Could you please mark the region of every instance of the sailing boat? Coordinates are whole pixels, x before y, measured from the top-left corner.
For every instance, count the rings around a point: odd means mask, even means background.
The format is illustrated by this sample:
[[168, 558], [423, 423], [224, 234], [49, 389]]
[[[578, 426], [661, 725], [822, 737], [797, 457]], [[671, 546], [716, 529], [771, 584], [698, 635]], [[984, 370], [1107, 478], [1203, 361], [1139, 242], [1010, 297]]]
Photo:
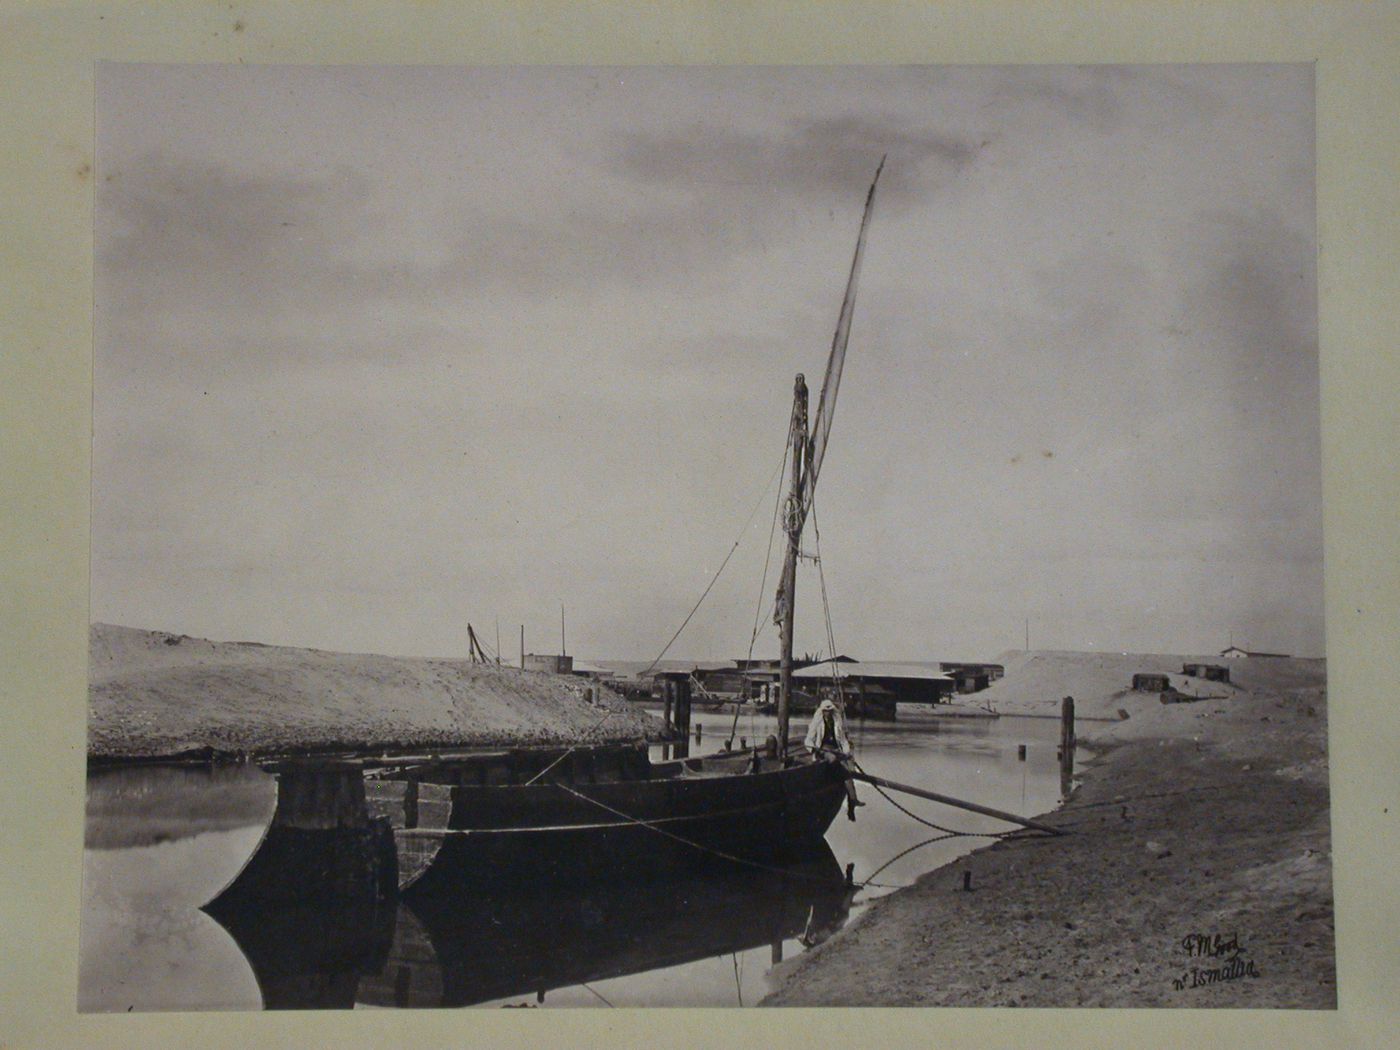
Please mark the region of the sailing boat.
[[[796, 861], [818, 848], [846, 797], [847, 769], [790, 747], [795, 582], [801, 540], [827, 444], [853, 316], [856, 287], [883, 157], [869, 189], [817, 410], [809, 425], [807, 388], [802, 374], [796, 377], [788, 441], [791, 469], [784, 521], [787, 549], [775, 607], [781, 647], [777, 736], [761, 747], [652, 763], [644, 745], [545, 750], [523, 749], [454, 757], [378, 758], [336, 763], [334, 787], [314, 783], [319, 774], [300, 761], [279, 767], [279, 806], [262, 846], [226, 893], [237, 897], [286, 896], [289, 857], [306, 849], [305, 821], [286, 800], [328, 795], [359, 800], [366, 831], [376, 828], [379, 841], [392, 829], [398, 890], [419, 895], [454, 892], [471, 883], [488, 887], [614, 879], [626, 875], [672, 873], [704, 866]], [[317, 880], [327, 866], [307, 857], [296, 862]], [[358, 767], [361, 780], [347, 789], [343, 779]], [[343, 814], [335, 830], [350, 834]], [[308, 897], [326, 892], [307, 885]]]

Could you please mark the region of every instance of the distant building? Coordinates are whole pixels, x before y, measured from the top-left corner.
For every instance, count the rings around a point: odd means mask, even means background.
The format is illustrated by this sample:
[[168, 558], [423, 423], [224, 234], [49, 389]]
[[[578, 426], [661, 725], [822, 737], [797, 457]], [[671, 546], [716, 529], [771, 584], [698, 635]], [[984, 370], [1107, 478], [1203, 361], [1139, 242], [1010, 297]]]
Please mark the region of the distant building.
[[523, 666], [525, 670], [542, 672], [552, 674], [573, 674], [573, 657], [565, 655], [531, 654], [526, 654], [523, 658]]
[[693, 677], [708, 692], [714, 694], [729, 694], [738, 695], [743, 693], [746, 682], [745, 673], [732, 662], [721, 667], [697, 666], [692, 672]]
[[863, 686], [871, 693], [889, 693], [893, 702], [914, 703], [938, 703], [955, 691], [956, 683], [952, 677], [930, 666], [919, 664], [877, 661], [859, 662], [839, 659], [811, 665], [794, 672], [793, 678], [803, 687], [833, 684], [838, 676], [848, 692], [858, 695]]
[[572, 666], [568, 673], [596, 681], [609, 680], [616, 677], [616, 671], [581, 661], [572, 661]]
[[1004, 676], [1005, 670], [1003, 665], [991, 663], [942, 661], [939, 665], [942, 671], [952, 674], [962, 671], [966, 671], [975, 675], [987, 677], [989, 681], [996, 681]]
[[1230, 682], [1229, 668], [1225, 666], [1199, 663], [1188, 663], [1183, 665], [1182, 673], [1188, 676], [1214, 681]]
[[1233, 645], [1219, 653], [1222, 658], [1288, 658], [1288, 654], [1251, 651]]

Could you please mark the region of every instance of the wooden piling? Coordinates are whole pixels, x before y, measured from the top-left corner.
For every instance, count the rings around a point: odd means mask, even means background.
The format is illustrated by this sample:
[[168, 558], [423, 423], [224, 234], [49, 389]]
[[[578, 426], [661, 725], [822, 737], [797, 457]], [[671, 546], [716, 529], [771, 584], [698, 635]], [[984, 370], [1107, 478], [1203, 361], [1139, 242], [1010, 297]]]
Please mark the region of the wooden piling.
[[1058, 752], [1060, 767], [1060, 786], [1062, 798], [1067, 797], [1072, 788], [1072, 777], [1076, 742], [1074, 722], [1074, 700], [1072, 696], [1065, 696], [1062, 701], [1060, 745]]
[[678, 678], [673, 684], [675, 729], [677, 733], [677, 742], [676, 749], [677, 757], [689, 757], [689, 739], [691, 704], [691, 689], [689, 679]]
[[1067, 696], [1062, 699], [1060, 745], [1063, 752], [1072, 757], [1072, 752], [1075, 746], [1074, 711], [1074, 700], [1072, 696]]

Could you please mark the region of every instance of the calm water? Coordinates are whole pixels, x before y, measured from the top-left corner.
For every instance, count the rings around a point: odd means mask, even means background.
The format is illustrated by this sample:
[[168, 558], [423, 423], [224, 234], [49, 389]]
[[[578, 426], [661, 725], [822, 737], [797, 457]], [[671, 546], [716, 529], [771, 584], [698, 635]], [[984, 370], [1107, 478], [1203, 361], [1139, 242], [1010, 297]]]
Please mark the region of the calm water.
[[[93, 773], [88, 782], [79, 1007], [86, 1011], [491, 1005], [596, 1006], [753, 1005], [768, 992], [766, 976], [776, 960], [795, 956], [850, 922], [868, 901], [989, 842], [985, 837], [925, 842], [940, 833], [915, 822], [866, 784], [855, 823], [840, 814], [826, 837], [831, 853], [787, 874], [743, 872], [642, 888], [626, 886], [433, 904], [406, 905], [357, 916], [261, 915], [223, 925], [199, 909], [235, 877], [258, 844], [275, 806], [275, 781], [255, 768], [204, 770], [152, 767]], [[1030, 719], [941, 719], [902, 709], [900, 722], [851, 725], [857, 760], [873, 774], [1025, 815], [1047, 811], [1059, 800], [1058, 721]], [[1000, 821], [896, 794], [899, 804], [931, 822], [963, 831], [1005, 830]], [[713, 750], [727, 734], [732, 716], [695, 712], [705, 737], [696, 754]], [[773, 718], [742, 716], [736, 734], [760, 740], [776, 727]], [[840, 874], [849, 863], [861, 888], [846, 893]]]

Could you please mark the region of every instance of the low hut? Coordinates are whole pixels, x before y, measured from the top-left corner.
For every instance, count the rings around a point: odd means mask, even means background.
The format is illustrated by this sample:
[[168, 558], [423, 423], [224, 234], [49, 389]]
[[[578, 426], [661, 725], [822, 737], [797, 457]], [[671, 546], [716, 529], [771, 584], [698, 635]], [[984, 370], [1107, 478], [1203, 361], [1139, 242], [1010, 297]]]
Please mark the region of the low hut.
[[1138, 673], [1133, 675], [1132, 686], [1133, 691], [1150, 692], [1160, 692], [1170, 689], [1170, 682], [1168, 674], [1154, 673]]
[[1228, 683], [1230, 679], [1229, 668], [1221, 665], [1198, 663], [1185, 663], [1183, 667], [1183, 673], [1187, 676]]

